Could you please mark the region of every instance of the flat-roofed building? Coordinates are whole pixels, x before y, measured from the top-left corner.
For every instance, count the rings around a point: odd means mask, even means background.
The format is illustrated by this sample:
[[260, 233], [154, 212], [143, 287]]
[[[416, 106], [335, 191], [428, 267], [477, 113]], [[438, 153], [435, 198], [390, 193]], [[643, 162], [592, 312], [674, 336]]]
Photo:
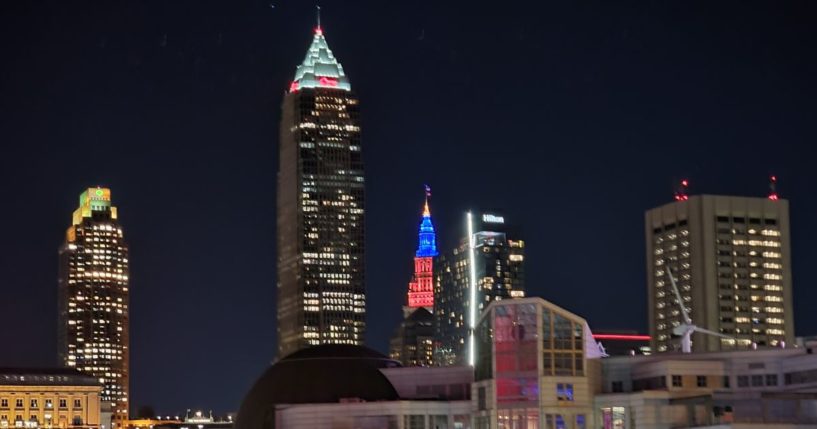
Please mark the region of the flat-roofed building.
[[61, 368], [56, 369], [30, 368], [0, 368], [0, 428], [60, 428], [105, 429], [110, 427], [111, 411], [109, 406], [103, 409], [101, 399], [102, 385], [94, 378], [73, 369]]
[[604, 376], [600, 393], [595, 396], [595, 419], [602, 429], [656, 429], [690, 427], [736, 428], [740, 427], [765, 428], [817, 428], [817, 357], [810, 348], [790, 348], [684, 354], [674, 353], [661, 353], [648, 356], [613, 357], [601, 360]]
[[666, 273], [667, 267], [671, 268], [685, 307], [696, 326], [729, 335], [734, 339], [694, 333], [692, 352], [747, 349], [755, 345], [759, 347], [775, 347], [794, 343], [790, 234], [788, 201], [775, 197], [761, 198], [710, 195], [684, 196], [677, 201], [646, 211], [645, 220], [649, 325], [652, 349], [657, 352], [678, 350], [680, 340], [673, 336], [673, 328], [683, 323], [680, 308]]

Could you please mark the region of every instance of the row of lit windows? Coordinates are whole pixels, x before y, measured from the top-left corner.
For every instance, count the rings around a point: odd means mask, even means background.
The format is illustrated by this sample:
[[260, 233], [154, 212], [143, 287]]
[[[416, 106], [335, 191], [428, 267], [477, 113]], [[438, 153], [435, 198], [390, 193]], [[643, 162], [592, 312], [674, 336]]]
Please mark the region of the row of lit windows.
[[[40, 404], [39, 399], [35, 398], [29, 400], [29, 408], [39, 408]], [[9, 408], [9, 398], [0, 398], [0, 408]], [[68, 399], [61, 398], [57, 400], [59, 408], [67, 408]], [[52, 399], [45, 399], [43, 402], [44, 408], [53, 408], [54, 400]], [[15, 401], [15, 408], [24, 408], [24, 400], [18, 397]], [[73, 408], [82, 408], [82, 403], [81, 399], [73, 399]]]
[[[734, 323], [745, 323], [760, 324], [764, 323], [771, 324], [784, 324], [784, 320], [779, 318], [768, 318], [764, 319], [744, 317], [736, 317], [733, 319]], [[726, 320], [721, 319], [724, 321]]]
[[784, 330], [776, 328], [770, 328], [766, 329], [756, 328], [747, 329], [741, 328], [722, 328], [721, 331], [726, 334], [741, 335], [776, 335], [780, 336], [784, 335]]

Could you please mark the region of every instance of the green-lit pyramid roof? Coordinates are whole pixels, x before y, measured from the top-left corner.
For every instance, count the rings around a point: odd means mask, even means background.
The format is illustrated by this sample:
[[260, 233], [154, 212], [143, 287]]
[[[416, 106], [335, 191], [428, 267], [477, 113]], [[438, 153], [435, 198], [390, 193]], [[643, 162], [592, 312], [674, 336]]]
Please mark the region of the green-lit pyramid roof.
[[295, 77], [290, 87], [290, 92], [305, 88], [335, 88], [350, 91], [351, 87], [341, 64], [337, 61], [328, 45], [320, 27], [315, 30], [313, 39], [303, 63], [297, 67]]

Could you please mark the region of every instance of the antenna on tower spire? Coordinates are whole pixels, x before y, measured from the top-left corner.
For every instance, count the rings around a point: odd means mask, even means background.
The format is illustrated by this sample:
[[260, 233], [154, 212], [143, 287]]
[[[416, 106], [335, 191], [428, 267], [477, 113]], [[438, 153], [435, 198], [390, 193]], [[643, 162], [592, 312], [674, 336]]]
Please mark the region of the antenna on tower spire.
[[323, 33], [322, 32], [320, 14], [320, 10], [321, 10], [320, 6], [316, 4], [316, 20], [317, 24], [316, 31], [319, 34]]
[[431, 196], [431, 189], [429, 185], [425, 184], [424, 186], [425, 192], [425, 200], [423, 216], [430, 216], [430, 210], [428, 205], [428, 201]]
[[779, 195], [776, 188], [777, 182], [777, 178], [774, 174], [769, 177], [769, 193], [768, 198], [771, 200], [775, 201], [779, 199]]

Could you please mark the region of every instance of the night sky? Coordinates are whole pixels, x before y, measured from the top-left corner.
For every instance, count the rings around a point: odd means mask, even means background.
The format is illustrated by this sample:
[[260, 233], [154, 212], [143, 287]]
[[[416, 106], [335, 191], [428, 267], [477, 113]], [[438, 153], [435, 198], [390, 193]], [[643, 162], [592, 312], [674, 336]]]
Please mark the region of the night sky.
[[[527, 239], [527, 294], [541, 296], [587, 318], [593, 328], [647, 330], [643, 211], [671, 200], [674, 181], [689, 177], [693, 192], [764, 196], [769, 173], [780, 177], [780, 194], [791, 201], [796, 334], [817, 334], [815, 261], [817, 234], [817, 182], [812, 145], [817, 142], [815, 2], [622, 2], [614, 1], [500, 2], [378, 1], [322, 1], [323, 26], [329, 45], [342, 63], [361, 102], [366, 181], [368, 344], [382, 352], [399, 320], [412, 265], [424, 183], [433, 187], [432, 209], [441, 248], [450, 248], [461, 234], [463, 213], [469, 207], [499, 208]], [[315, 3], [283, 1], [185, 0], [75, 2], [3, 1], [0, 22], [0, 226], [0, 366], [56, 365], [57, 252], [81, 191], [88, 186], [110, 186], [131, 251], [132, 407], [149, 404], [165, 414], [198, 407], [219, 412], [236, 410], [245, 392], [275, 353], [275, 206], [278, 124], [282, 97], [311, 40]]]

